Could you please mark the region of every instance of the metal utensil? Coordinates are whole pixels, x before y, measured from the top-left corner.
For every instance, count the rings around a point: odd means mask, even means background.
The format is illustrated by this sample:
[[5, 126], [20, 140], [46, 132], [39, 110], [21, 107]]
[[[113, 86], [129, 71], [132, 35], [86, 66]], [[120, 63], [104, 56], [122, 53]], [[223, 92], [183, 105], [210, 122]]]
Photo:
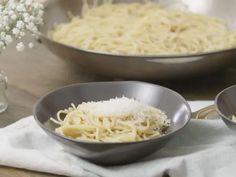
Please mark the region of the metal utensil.
[[217, 95], [215, 99], [215, 104], [204, 108], [192, 113], [192, 118], [195, 119], [208, 119], [215, 118], [213, 119], [221, 118], [223, 121], [231, 130], [236, 131], [236, 122], [232, 120], [232, 115], [236, 116], [236, 85], [234, 85], [232, 86], [227, 88], [222, 91], [218, 94]]
[[[236, 55], [236, 48], [192, 55], [149, 56], [133, 55], [121, 55], [101, 53], [97, 52], [79, 49], [53, 41], [47, 37], [48, 32], [53, 29], [54, 25], [70, 21], [69, 13], [76, 15], [81, 14], [82, 1], [76, 0], [51, 0], [46, 3], [45, 23], [41, 30], [40, 41], [51, 50], [54, 54], [63, 59], [71, 62], [78, 66], [78, 68], [82, 67], [91, 72], [112, 77], [121, 78], [146, 79], [164, 79], [189, 77], [196, 76], [224, 68], [230, 65], [233, 61]], [[152, 0], [155, 2], [164, 2], [164, 6], [169, 6], [179, 9], [186, 8], [192, 12], [220, 17], [228, 23], [229, 28], [236, 29], [236, 12], [235, 14], [236, 1], [232, 0], [228, 0], [227, 2], [220, 0], [182, 0], [168, 1]], [[139, 0], [115, 0], [114, 3], [123, 2], [127, 3], [141, 1]]]
[[194, 112], [193, 112], [191, 117], [192, 119], [205, 120], [214, 119], [218, 119], [218, 117], [219, 117], [217, 112], [216, 109], [215, 105], [211, 105]]
[[[39, 100], [34, 108], [34, 115], [37, 122], [46, 133], [63, 145], [64, 149], [83, 158], [98, 164], [107, 165], [112, 165], [123, 164], [133, 162], [145, 157], [162, 148], [174, 136], [178, 136], [179, 131], [185, 127], [189, 121], [191, 116], [191, 111], [189, 106], [185, 99], [177, 93], [169, 89], [156, 85], [142, 82], [128, 81], [126, 82], [109, 82], [91, 83], [70, 85], [51, 92]], [[84, 102], [105, 100], [116, 97], [120, 97], [125, 96], [131, 98], [135, 98], [142, 102], [159, 108], [164, 111], [171, 121], [171, 125], [163, 136], [147, 140], [137, 142], [117, 143], [112, 143], [90, 142], [68, 138], [55, 133], [55, 124], [49, 121], [49, 117], [55, 117], [56, 113], [61, 109], [67, 108], [72, 102], [76, 105]]]
[[236, 131], [236, 122], [232, 121], [231, 117], [234, 115], [236, 115], [236, 85], [229, 87], [225, 89], [216, 96], [215, 102], [216, 106], [216, 110], [224, 122], [231, 130]]

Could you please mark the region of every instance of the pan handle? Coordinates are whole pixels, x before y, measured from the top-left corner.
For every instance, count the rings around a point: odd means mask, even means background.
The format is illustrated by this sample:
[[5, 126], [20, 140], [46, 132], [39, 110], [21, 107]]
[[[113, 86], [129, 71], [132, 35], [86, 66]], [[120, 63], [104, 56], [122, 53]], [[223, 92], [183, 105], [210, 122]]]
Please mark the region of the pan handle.
[[215, 105], [212, 105], [208, 106], [197, 111], [192, 113], [192, 118], [195, 119], [204, 120], [217, 119], [219, 118], [218, 114], [215, 108]]

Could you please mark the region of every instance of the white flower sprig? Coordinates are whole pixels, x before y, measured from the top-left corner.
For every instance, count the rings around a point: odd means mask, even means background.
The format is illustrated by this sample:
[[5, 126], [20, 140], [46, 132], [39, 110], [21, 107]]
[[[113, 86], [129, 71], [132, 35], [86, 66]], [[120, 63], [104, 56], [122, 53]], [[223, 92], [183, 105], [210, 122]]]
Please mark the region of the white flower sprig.
[[[15, 40], [19, 40], [23, 38], [27, 33], [30, 33], [33, 37], [37, 37], [39, 32], [39, 26], [43, 24], [43, 20], [44, 8], [42, 4], [34, 1], [35, 0], [0, 0], [0, 53], [9, 45]], [[26, 46], [23, 42], [19, 42], [16, 46], [17, 50], [20, 51], [24, 50]], [[28, 45], [29, 49], [33, 47], [33, 43], [30, 42]]]

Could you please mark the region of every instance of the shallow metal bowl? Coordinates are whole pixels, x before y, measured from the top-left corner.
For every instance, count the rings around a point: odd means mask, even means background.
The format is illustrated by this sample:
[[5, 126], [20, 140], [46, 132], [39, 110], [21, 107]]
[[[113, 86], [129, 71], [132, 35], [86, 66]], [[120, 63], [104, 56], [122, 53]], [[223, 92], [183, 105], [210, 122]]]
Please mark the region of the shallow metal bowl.
[[216, 109], [218, 113], [227, 126], [232, 130], [236, 132], [236, 122], [232, 121], [231, 118], [234, 114], [236, 117], [236, 85], [230, 87], [225, 89], [217, 95], [215, 101]]
[[[69, 12], [74, 15], [80, 14], [82, 5], [82, 0], [49, 0], [46, 6], [45, 24], [41, 29], [41, 33], [40, 40], [55, 54], [61, 58], [81, 67], [88, 71], [102, 75], [105, 75], [111, 77], [141, 79], [164, 79], [188, 77], [195, 76], [224, 68], [230, 65], [236, 55], [236, 49], [231, 49], [193, 55], [182, 55], [160, 56], [120, 55], [102, 53], [84, 50], [58, 43], [51, 40], [47, 37], [48, 31], [53, 29], [54, 25], [70, 21], [68, 14]], [[222, 18], [227, 22], [230, 29], [236, 29], [236, 15], [235, 10], [236, 4], [236, 0], [229, 0], [225, 1], [219, 0], [163, 0], [165, 6], [173, 6], [176, 8], [186, 8], [191, 11], [197, 13], [210, 15]], [[142, 0], [114, 0], [114, 2], [136, 2]], [[152, 0], [155, 2], [159, 2], [161, 0]]]
[[[156, 85], [140, 82], [130, 82], [103, 82], [99, 83], [77, 84], [61, 88], [50, 93], [40, 99], [34, 109], [34, 115], [37, 122], [45, 132], [64, 146], [65, 150], [90, 161], [103, 165], [113, 165], [130, 163], [145, 157], [162, 148], [173, 136], [178, 135], [179, 131], [184, 128], [189, 121], [191, 116], [191, 111], [189, 106], [185, 99], [177, 93], [169, 89]], [[55, 117], [58, 110], [68, 108], [71, 103], [78, 104], [89, 101], [96, 101], [105, 100], [116, 97], [120, 97], [125, 96], [129, 98], [135, 98], [146, 104], [151, 105], [165, 111], [166, 114], [171, 121], [171, 125], [163, 136], [144, 141], [123, 143], [107, 143], [83, 141], [67, 138], [56, 133], [54, 130], [56, 128], [55, 124], [48, 120], [51, 117]]]

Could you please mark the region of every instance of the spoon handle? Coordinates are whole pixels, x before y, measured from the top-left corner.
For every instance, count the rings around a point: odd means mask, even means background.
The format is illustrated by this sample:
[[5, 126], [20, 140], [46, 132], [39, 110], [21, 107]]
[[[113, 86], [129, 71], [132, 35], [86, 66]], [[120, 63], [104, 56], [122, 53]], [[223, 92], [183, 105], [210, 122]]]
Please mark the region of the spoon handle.
[[214, 119], [218, 119], [219, 117], [216, 111], [215, 106], [216, 105], [212, 105], [208, 106], [197, 111], [192, 113], [192, 118], [194, 119], [198, 119], [203, 120], [203, 119], [207, 120]]

